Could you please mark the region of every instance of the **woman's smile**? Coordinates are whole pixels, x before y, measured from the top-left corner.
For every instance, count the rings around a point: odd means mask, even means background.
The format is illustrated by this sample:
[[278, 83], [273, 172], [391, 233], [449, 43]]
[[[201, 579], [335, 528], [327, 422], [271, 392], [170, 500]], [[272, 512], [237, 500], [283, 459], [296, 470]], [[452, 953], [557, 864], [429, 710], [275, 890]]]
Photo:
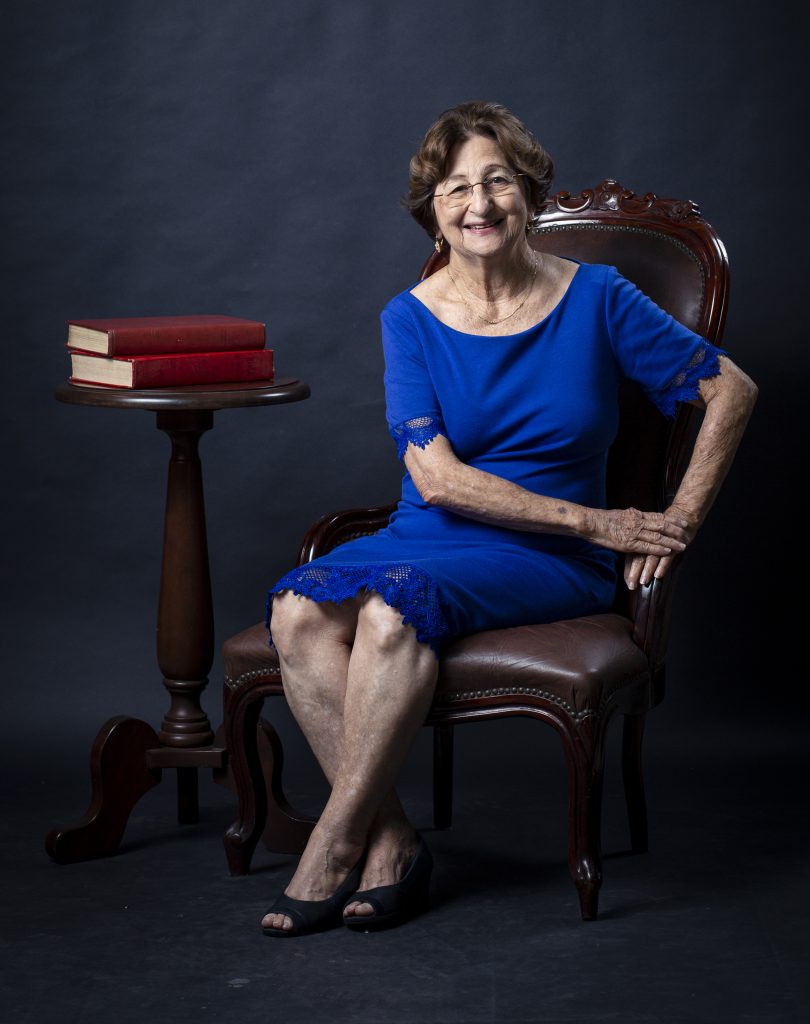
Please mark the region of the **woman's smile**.
[[468, 223], [463, 225], [464, 230], [468, 231], [475, 235], [482, 235], [495, 233], [503, 222], [503, 217], [491, 220]]

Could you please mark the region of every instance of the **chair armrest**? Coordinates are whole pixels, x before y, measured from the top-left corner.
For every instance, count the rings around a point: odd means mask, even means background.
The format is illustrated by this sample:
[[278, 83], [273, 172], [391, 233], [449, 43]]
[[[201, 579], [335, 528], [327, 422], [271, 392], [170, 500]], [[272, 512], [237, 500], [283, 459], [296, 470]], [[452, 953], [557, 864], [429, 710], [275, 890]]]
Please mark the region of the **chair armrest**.
[[[654, 672], [661, 668], [665, 658], [670, 629], [674, 591], [683, 556], [674, 556], [669, 571], [663, 579], [654, 579], [651, 584], [638, 588], [627, 596], [628, 613], [634, 625], [633, 639], [646, 654]], [[672, 426], [664, 470], [663, 487], [659, 507], [664, 510], [671, 504], [689, 461], [702, 414], [696, 407], [682, 403]]]
[[662, 579], [654, 579], [650, 584], [640, 587], [629, 593], [629, 616], [633, 623], [633, 640], [644, 652], [650, 663], [651, 669], [655, 671], [661, 667], [665, 658], [671, 622], [673, 597], [681, 562], [683, 556], [676, 556], [666, 576]]
[[385, 527], [396, 506], [395, 502], [387, 505], [368, 508], [354, 508], [325, 515], [309, 528], [302, 541], [297, 562], [298, 567], [328, 552], [338, 545], [361, 536], [370, 535]]

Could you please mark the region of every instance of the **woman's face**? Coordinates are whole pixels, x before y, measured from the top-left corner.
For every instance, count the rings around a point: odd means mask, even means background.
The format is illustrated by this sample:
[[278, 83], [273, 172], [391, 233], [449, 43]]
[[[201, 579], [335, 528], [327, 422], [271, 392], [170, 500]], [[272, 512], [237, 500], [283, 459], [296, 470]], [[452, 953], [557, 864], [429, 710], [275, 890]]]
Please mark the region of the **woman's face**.
[[[477, 185], [468, 201], [460, 206], [448, 207], [443, 197], [437, 195], [434, 201], [434, 213], [439, 233], [453, 249], [466, 255], [488, 257], [502, 255], [524, 237], [528, 214], [524, 192], [518, 179], [508, 193], [491, 197], [481, 185]], [[448, 176], [436, 188], [436, 193], [444, 193], [456, 187], [477, 183], [497, 174], [512, 176], [515, 172], [506, 160], [496, 141], [486, 136], [473, 136], [458, 145], [451, 154]]]

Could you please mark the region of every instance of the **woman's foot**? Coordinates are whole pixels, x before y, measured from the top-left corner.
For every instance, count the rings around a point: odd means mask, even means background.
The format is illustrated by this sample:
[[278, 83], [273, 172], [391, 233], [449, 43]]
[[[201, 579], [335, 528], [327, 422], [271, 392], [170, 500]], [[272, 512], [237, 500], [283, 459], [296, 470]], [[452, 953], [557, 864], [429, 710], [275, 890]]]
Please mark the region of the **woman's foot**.
[[358, 863], [333, 895], [321, 900], [298, 900], [283, 894], [277, 898], [264, 920], [282, 918], [283, 927], [263, 926], [264, 935], [279, 937], [291, 937], [309, 934], [338, 926], [343, 921], [342, 908], [355, 890], [361, 876], [361, 865]]
[[[412, 828], [391, 830], [372, 838], [368, 848], [361, 880], [358, 886], [358, 891], [365, 891], [395, 884], [401, 880], [410, 867], [420, 847], [420, 837]], [[344, 918], [361, 917], [369, 917], [375, 914], [375, 906], [361, 900], [351, 900], [344, 909]]]
[[[323, 904], [334, 897], [357, 867], [363, 853], [363, 842], [343, 838], [339, 840], [320, 835], [316, 825], [294, 875], [283, 894], [263, 917], [261, 924], [266, 933], [273, 934], [280, 931], [298, 932], [299, 926], [289, 914], [283, 912], [285, 897], [299, 903]], [[354, 887], [346, 890], [345, 897], [350, 896], [359, 883], [355, 882]], [[313, 912], [318, 912], [313, 905]]]
[[[423, 839], [418, 836], [418, 847], [407, 868], [400, 878], [395, 882], [358, 890], [343, 915], [343, 923], [352, 930], [363, 931], [374, 930], [402, 924], [428, 907], [430, 882], [433, 866], [433, 859]], [[353, 907], [356, 912], [348, 913], [349, 907]]]

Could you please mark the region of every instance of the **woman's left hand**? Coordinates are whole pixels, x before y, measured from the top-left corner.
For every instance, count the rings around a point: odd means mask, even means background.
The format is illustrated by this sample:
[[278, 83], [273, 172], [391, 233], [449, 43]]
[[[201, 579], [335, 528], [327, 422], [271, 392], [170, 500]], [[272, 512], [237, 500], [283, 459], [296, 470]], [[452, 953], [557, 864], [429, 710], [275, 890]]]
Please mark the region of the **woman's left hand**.
[[629, 590], [633, 591], [639, 586], [649, 584], [653, 578], [662, 578], [668, 570], [672, 561], [672, 556], [649, 556], [628, 554], [625, 558], [624, 575], [625, 584]]
[[[640, 585], [648, 585], [654, 578], [658, 579], [663, 578], [671, 566], [673, 559], [672, 555], [659, 556], [628, 553], [625, 559], [624, 580], [629, 590], [634, 590]], [[665, 518], [673, 517], [681, 527], [687, 522], [686, 532], [687, 536], [686, 541], [687, 545], [693, 540], [699, 524], [695, 515], [691, 511], [673, 504], [664, 513]]]

